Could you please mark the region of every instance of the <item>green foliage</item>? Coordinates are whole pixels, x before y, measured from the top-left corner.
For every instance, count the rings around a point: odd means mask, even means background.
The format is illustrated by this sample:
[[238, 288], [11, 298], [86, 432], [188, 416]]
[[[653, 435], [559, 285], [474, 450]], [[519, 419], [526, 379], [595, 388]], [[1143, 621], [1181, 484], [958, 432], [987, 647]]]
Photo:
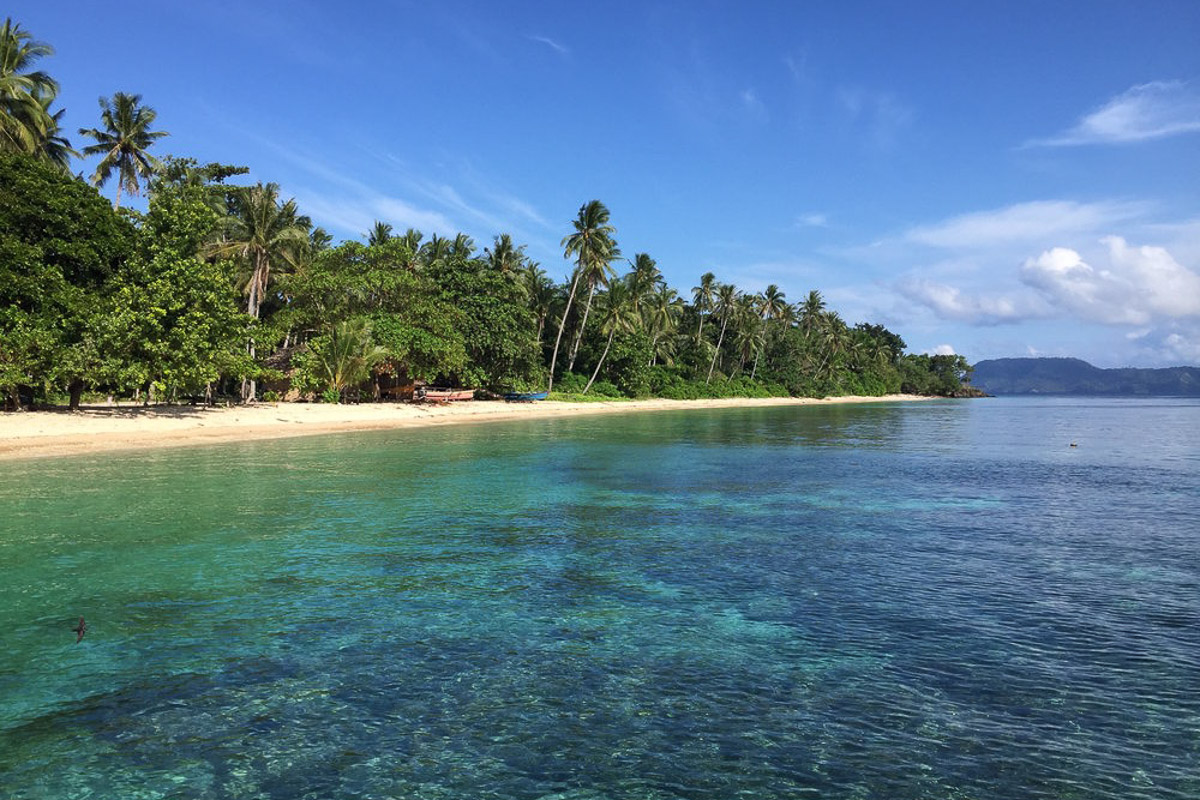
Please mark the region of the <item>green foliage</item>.
[[135, 231], [92, 188], [29, 156], [0, 154], [0, 388], [12, 399], [19, 386], [67, 385], [86, 378], [99, 355], [95, 340], [99, 311], [107, 285], [131, 251]]

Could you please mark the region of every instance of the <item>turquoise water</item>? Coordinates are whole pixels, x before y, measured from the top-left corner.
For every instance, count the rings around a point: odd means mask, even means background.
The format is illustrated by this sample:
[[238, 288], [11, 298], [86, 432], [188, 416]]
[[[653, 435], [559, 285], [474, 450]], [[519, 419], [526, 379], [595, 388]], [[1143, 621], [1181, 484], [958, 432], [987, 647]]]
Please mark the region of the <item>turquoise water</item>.
[[[0, 796], [15, 798], [966, 798], [1200, 798], [1200, 405], [1190, 400], [995, 400], [662, 413], [321, 437], [181, 450], [4, 463], [0, 491]], [[82, 613], [90, 629], [78, 646], [70, 629]]]

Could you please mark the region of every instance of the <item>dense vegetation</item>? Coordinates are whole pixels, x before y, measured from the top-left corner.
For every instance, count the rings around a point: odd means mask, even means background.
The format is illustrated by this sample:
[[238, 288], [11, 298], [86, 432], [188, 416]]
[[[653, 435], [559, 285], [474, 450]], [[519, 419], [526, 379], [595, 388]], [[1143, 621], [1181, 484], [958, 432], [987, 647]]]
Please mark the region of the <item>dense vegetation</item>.
[[[335, 243], [272, 184], [231, 185], [245, 168], [149, 154], [164, 132], [152, 130], [157, 115], [135, 94], [101, 98], [101, 127], [79, 131], [96, 142], [83, 152], [102, 157], [88, 183], [69, 172], [75, 152], [59, 127], [62, 111], [51, 110], [59, 86], [33, 63], [53, 51], [8, 20], [0, 32], [0, 389], [9, 407], [65, 397], [76, 407], [86, 390], [150, 399], [296, 397], [336, 400], [380, 398], [413, 381], [498, 390], [552, 387], [567, 395], [699, 397], [912, 393], [952, 395], [970, 371], [962, 356], [910, 355], [898, 335], [876, 324], [848, 325], [815, 289], [793, 306], [776, 285], [754, 295], [705, 273], [685, 297], [665, 283], [654, 259], [644, 252], [623, 256], [608, 209], [598, 199], [583, 204], [561, 243], [571, 272], [560, 285], [503, 232], [481, 250], [465, 233], [450, 239], [377, 223], [364, 240]], [[121, 196], [149, 192], [148, 212], [120, 208]], [[96, 191], [115, 175], [116, 191], [112, 206]]]
[[974, 368], [973, 384], [988, 394], [1053, 394], [1131, 396], [1200, 396], [1200, 368], [1192, 367], [1102, 369], [1075, 358], [1010, 358], [980, 361]]

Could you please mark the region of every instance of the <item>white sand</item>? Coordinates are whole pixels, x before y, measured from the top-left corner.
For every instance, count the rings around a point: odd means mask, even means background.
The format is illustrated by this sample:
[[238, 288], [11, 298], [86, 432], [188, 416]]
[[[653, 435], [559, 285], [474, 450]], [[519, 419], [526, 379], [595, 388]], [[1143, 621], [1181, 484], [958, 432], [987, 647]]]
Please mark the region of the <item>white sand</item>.
[[439, 405], [389, 403], [353, 405], [288, 403], [218, 408], [175, 406], [90, 406], [74, 414], [65, 410], [0, 413], [0, 459], [73, 455], [103, 451], [196, 445], [353, 431], [627, 412], [765, 406], [907, 401], [926, 399], [909, 395], [891, 395], [877, 398], [841, 397], [821, 400], [805, 398], [733, 399], [682, 401], [655, 399], [651, 400], [573, 403], [560, 402], [510, 403], [495, 401], [473, 401]]

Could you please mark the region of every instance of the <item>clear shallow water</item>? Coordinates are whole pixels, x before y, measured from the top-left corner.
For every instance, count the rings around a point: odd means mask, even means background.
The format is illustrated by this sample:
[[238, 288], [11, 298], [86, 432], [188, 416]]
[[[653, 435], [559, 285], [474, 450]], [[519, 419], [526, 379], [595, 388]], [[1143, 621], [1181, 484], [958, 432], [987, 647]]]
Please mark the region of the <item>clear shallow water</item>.
[[[18, 798], [734, 798], [1200, 798], [1200, 404], [1187, 401], [988, 400], [984, 401], [649, 414], [334, 437], [3, 465], [0, 492], [0, 796]], [[80, 613], [90, 622], [83, 644], [69, 631]]]

